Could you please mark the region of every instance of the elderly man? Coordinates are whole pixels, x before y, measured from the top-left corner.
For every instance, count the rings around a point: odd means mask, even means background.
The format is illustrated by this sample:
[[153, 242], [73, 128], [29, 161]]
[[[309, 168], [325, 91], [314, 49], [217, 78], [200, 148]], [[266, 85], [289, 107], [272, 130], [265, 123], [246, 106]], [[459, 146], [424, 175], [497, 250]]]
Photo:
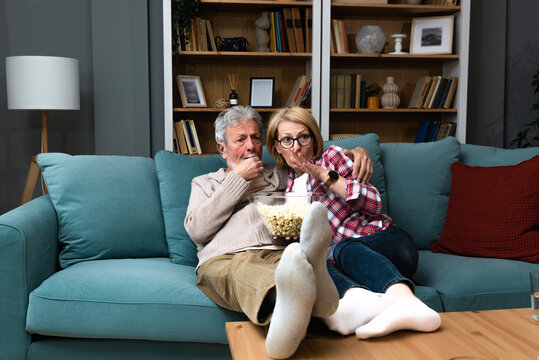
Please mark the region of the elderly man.
[[[257, 211], [256, 206], [249, 203], [249, 195], [261, 191], [279, 191], [286, 186], [286, 172], [272, 164], [263, 164], [260, 159], [262, 154], [261, 121], [259, 114], [250, 107], [236, 106], [220, 113], [215, 122], [215, 135], [220, 154], [226, 161], [228, 167], [193, 179], [190, 200], [185, 220], [185, 228], [198, 248], [197, 286], [218, 305], [231, 310], [245, 313], [255, 325], [269, 325], [266, 346], [268, 354], [274, 358], [287, 358], [293, 354], [304, 337], [311, 316], [322, 317], [330, 315], [337, 309], [339, 298], [335, 287], [326, 269], [326, 253], [331, 237], [326, 208], [320, 204], [312, 204], [302, 224], [300, 242], [289, 244], [272, 239]], [[353, 155], [360, 175], [366, 182], [372, 173], [370, 159], [363, 149], [355, 149]]]

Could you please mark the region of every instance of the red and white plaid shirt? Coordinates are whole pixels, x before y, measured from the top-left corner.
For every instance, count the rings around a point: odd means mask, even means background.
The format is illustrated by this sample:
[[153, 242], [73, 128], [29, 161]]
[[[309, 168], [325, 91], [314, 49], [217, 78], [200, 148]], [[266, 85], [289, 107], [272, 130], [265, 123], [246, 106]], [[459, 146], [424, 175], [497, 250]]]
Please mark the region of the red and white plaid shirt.
[[[382, 201], [378, 190], [371, 184], [361, 184], [352, 177], [353, 161], [344, 155], [342, 147], [331, 145], [323, 153], [320, 157], [312, 159], [311, 163], [336, 172], [346, 179], [346, 199], [342, 199], [326, 187], [323, 182], [309, 175], [307, 182], [307, 190], [315, 194], [326, 194], [324, 204], [328, 210], [328, 217], [333, 234], [332, 243], [328, 252], [328, 257], [332, 261], [333, 248], [337, 242], [345, 238], [366, 236], [385, 229], [390, 225], [394, 225], [393, 220], [385, 214], [381, 213]], [[292, 190], [297, 175], [294, 170], [289, 169], [287, 184], [287, 192]]]

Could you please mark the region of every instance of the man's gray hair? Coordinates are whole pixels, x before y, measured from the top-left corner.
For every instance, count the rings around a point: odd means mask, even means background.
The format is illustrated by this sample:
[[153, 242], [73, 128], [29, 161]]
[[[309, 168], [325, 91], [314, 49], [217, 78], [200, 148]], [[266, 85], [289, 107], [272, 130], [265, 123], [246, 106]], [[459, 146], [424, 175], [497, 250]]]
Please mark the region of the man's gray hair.
[[221, 112], [216, 119], [214, 123], [215, 129], [215, 138], [216, 142], [222, 142], [226, 144], [226, 132], [227, 128], [231, 125], [235, 125], [242, 121], [245, 118], [254, 120], [257, 124], [260, 131], [262, 131], [262, 121], [261, 117], [252, 107], [248, 106], [243, 106], [239, 105], [230, 108]]

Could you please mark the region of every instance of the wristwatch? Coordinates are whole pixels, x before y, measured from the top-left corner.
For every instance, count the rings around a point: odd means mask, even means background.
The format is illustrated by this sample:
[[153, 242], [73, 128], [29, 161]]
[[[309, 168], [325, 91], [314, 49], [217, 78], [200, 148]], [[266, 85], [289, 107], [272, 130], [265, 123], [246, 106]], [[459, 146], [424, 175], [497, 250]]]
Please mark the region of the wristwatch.
[[335, 182], [339, 179], [339, 176], [337, 172], [333, 171], [329, 171], [328, 174], [328, 175], [324, 183], [327, 188], [328, 186], [328, 188]]

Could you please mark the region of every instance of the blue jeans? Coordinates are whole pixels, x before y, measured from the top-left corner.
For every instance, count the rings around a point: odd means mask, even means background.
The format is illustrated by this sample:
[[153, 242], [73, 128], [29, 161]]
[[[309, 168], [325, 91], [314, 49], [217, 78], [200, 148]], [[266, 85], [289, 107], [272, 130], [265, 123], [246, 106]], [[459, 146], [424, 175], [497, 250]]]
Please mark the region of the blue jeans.
[[361, 287], [376, 292], [383, 293], [392, 285], [399, 282], [406, 283], [414, 292], [414, 283], [410, 280], [416, 273], [418, 262], [418, 251], [410, 235], [406, 232], [394, 226], [390, 226], [386, 229], [370, 235], [359, 238], [345, 238], [338, 242], [333, 251], [335, 263], [328, 262], [328, 271], [334, 282], [341, 298], [347, 290], [353, 287]]

